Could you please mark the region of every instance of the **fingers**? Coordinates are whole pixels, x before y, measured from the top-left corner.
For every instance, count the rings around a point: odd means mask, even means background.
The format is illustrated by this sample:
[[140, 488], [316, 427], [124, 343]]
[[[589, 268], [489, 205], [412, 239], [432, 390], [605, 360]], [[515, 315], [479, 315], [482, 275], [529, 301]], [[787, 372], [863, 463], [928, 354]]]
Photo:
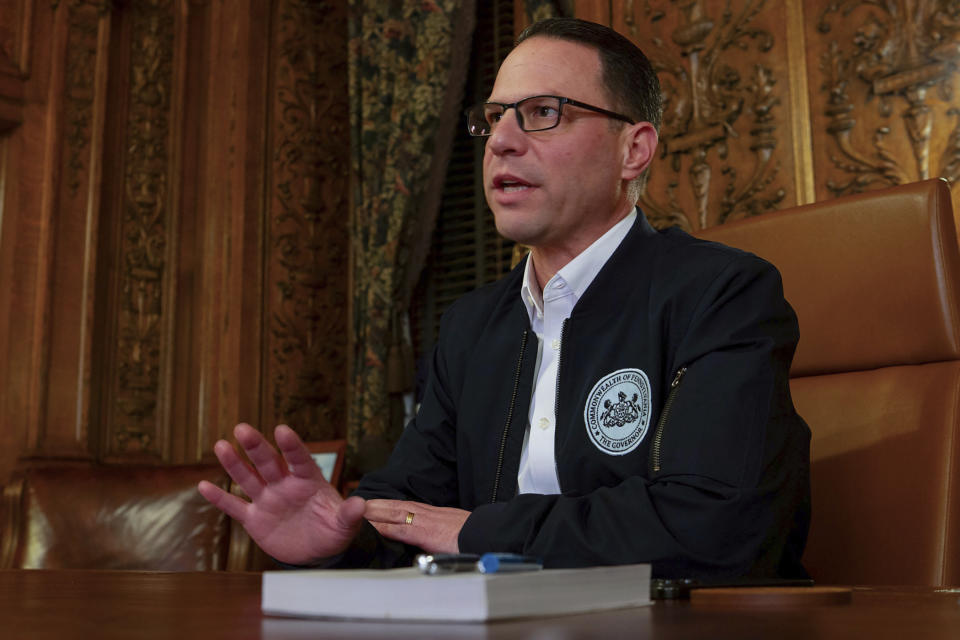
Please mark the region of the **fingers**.
[[318, 467], [305, 445], [293, 429], [285, 425], [281, 425], [275, 428], [274, 434], [277, 445], [292, 474], [299, 477], [308, 478], [322, 477], [322, 473], [317, 473]]
[[275, 431], [275, 437], [283, 458], [261, 433], [248, 424], [240, 423], [234, 429], [234, 437], [255, 467], [250, 466], [240, 455], [229, 442], [221, 440], [214, 445], [214, 452], [231, 477], [250, 498], [256, 500], [268, 484], [279, 482], [291, 474], [297, 477], [325, 482], [319, 468], [300, 438], [291, 428], [285, 425], [278, 426]]
[[366, 501], [364, 514], [366, 518], [372, 522], [383, 523], [402, 524], [406, 524], [407, 514], [412, 513], [416, 514], [418, 510], [427, 505], [406, 501], [382, 499], [372, 499]]
[[[383, 536], [390, 539], [406, 542], [413, 526], [420, 526], [424, 520], [417, 521], [415, 507], [425, 506], [411, 502], [383, 499], [372, 499], [366, 501], [365, 506], [364, 516], [377, 530]], [[408, 514], [413, 514], [408, 524]]]
[[242, 524], [245, 518], [249, 504], [240, 498], [205, 480], [199, 483], [197, 488], [199, 493], [212, 504], [219, 509]]
[[373, 499], [366, 502], [365, 517], [384, 537], [417, 546], [428, 552], [443, 552], [456, 553], [459, 549], [459, 533], [471, 512], [449, 507], [437, 507], [411, 501]]
[[256, 499], [263, 490], [264, 484], [261, 478], [247, 465], [229, 442], [220, 439], [213, 447], [214, 453], [231, 478], [251, 499]]
[[273, 447], [261, 433], [248, 424], [240, 423], [234, 428], [234, 435], [240, 445], [241, 445], [262, 479], [268, 484], [281, 480], [286, 474], [286, 465]]

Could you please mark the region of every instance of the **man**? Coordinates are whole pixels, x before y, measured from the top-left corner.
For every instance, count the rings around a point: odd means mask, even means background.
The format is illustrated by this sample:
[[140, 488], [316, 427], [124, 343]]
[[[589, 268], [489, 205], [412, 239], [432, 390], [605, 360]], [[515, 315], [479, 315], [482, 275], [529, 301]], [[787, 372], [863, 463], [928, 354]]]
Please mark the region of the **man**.
[[484, 189], [501, 234], [532, 248], [528, 259], [503, 280], [465, 296], [445, 314], [423, 403], [384, 469], [367, 475], [354, 496], [344, 501], [326, 484], [293, 430], [278, 426], [274, 436], [283, 458], [249, 425], [238, 425], [234, 435], [256, 467], [256, 473], [223, 440], [214, 447], [219, 460], [251, 498], [249, 503], [204, 483], [199, 491], [244, 526], [265, 551], [285, 564], [333, 566], [391, 566], [409, 563], [414, 552], [524, 552], [542, 557], [547, 567], [650, 562], [659, 577], [804, 575], [800, 561], [809, 519], [808, 428], [795, 413], [786, 383], [798, 331], [775, 269], [755, 256], [693, 238], [677, 230], [656, 232], [635, 207], [642, 177], [655, 153], [660, 116], [659, 85], [647, 60], [635, 46], [609, 28], [573, 19], [552, 19], [530, 26], [501, 66], [490, 99], [470, 112], [470, 133], [485, 136]]

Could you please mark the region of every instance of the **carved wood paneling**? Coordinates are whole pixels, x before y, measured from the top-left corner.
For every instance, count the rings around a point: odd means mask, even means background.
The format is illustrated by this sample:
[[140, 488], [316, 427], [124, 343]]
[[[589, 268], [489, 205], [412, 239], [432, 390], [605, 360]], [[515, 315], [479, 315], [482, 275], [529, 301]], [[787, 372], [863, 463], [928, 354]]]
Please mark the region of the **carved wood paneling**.
[[82, 184], [89, 176], [91, 134], [96, 82], [99, 25], [103, 12], [91, 3], [69, 2], [65, 8], [67, 12], [66, 65], [64, 84], [65, 108], [63, 143], [65, 150], [63, 159], [62, 176], [68, 191], [65, 195], [75, 204]]
[[348, 180], [349, 146], [347, 75], [347, 19], [345, 3], [304, 0], [282, 0], [277, 3], [274, 40], [276, 67], [272, 70], [275, 86], [271, 118], [272, 158], [268, 240], [268, 268], [265, 304], [268, 319], [265, 421], [291, 423], [306, 439], [317, 440], [343, 437], [345, 426], [347, 367]]
[[[657, 224], [677, 224], [692, 229], [773, 209], [941, 175], [954, 183], [960, 175], [960, 109], [957, 96], [960, 65], [960, 1], [956, 0], [672, 0], [619, 0], [611, 3], [577, 2], [577, 15], [610, 24], [639, 43], [657, 67], [667, 100], [660, 158], [654, 164], [642, 204]], [[953, 188], [955, 205], [960, 205], [960, 190]]]
[[729, 2], [711, 2], [707, 0], [627, 0], [613, 5], [612, 25], [638, 43], [657, 70], [663, 89], [665, 105], [659, 157], [650, 168], [650, 182], [640, 203], [657, 226], [675, 224], [688, 229], [697, 229], [797, 203], [791, 120], [791, 86], [787, 55], [787, 4], [762, 0], [733, 0]]
[[119, 234], [116, 291], [117, 305], [113, 333], [115, 344], [110, 363], [106, 411], [105, 455], [146, 454], [162, 457], [163, 434], [158, 432], [164, 425], [161, 405], [161, 369], [163, 350], [171, 347], [163, 341], [168, 303], [164, 295], [169, 266], [168, 241], [170, 226], [171, 159], [170, 155], [172, 74], [174, 51], [175, 2], [171, 0], [143, 0], [127, 5], [130, 32], [128, 106], [124, 125], [125, 149], [122, 194], [122, 217], [118, 224]]
[[[35, 464], [63, 456], [121, 463], [147, 460], [183, 462], [212, 457], [210, 446], [238, 420], [291, 423], [309, 440], [344, 436], [347, 370], [348, 206], [347, 2], [298, 0], [16, 0], [0, 3], [0, 64], [19, 73], [15, 93], [0, 78], [0, 96], [15, 97], [22, 124], [0, 142], [0, 353], [11, 367], [0, 371], [0, 482], [15, 462]], [[32, 12], [30, 34], [12, 33], [11, 10]], [[32, 60], [7, 54], [32, 50]]]
[[806, 5], [807, 59], [811, 73], [812, 107], [817, 197], [822, 199], [939, 176], [955, 181], [960, 174], [960, 109], [957, 80], [960, 61], [960, 2], [953, 0], [817, 0]]

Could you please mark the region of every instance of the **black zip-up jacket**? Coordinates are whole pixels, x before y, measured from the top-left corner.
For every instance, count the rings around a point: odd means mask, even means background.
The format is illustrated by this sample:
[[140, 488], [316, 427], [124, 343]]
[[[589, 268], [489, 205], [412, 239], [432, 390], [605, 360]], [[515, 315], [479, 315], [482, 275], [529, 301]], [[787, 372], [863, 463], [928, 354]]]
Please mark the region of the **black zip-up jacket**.
[[[563, 329], [557, 387], [555, 453], [561, 495], [517, 494], [517, 476], [533, 383], [538, 344], [520, 297], [523, 263], [498, 282], [464, 296], [445, 313], [424, 398], [417, 416], [406, 428], [386, 467], [363, 477], [358, 496], [404, 499], [471, 510], [458, 539], [462, 552], [508, 551], [540, 555], [548, 568], [650, 562], [656, 577], [804, 576], [800, 561], [809, 523], [809, 429], [793, 408], [787, 376], [798, 337], [795, 315], [783, 297], [779, 273], [770, 264], [750, 254], [694, 238], [678, 230], [655, 231], [642, 215], [578, 301]], [[408, 563], [414, 550], [382, 538], [368, 525], [339, 564], [385, 566]]]

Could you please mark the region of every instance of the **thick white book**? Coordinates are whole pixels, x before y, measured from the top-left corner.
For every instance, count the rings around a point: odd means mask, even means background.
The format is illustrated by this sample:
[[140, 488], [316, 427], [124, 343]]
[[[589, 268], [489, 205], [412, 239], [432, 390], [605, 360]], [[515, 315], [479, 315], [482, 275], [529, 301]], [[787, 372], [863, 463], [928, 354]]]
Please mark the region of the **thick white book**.
[[268, 615], [370, 619], [479, 622], [498, 619], [567, 614], [650, 605], [650, 564], [616, 566], [573, 569], [550, 569], [489, 574], [466, 572], [437, 575], [425, 575], [415, 568], [379, 570], [301, 570], [264, 572], [262, 582], [262, 611]]

